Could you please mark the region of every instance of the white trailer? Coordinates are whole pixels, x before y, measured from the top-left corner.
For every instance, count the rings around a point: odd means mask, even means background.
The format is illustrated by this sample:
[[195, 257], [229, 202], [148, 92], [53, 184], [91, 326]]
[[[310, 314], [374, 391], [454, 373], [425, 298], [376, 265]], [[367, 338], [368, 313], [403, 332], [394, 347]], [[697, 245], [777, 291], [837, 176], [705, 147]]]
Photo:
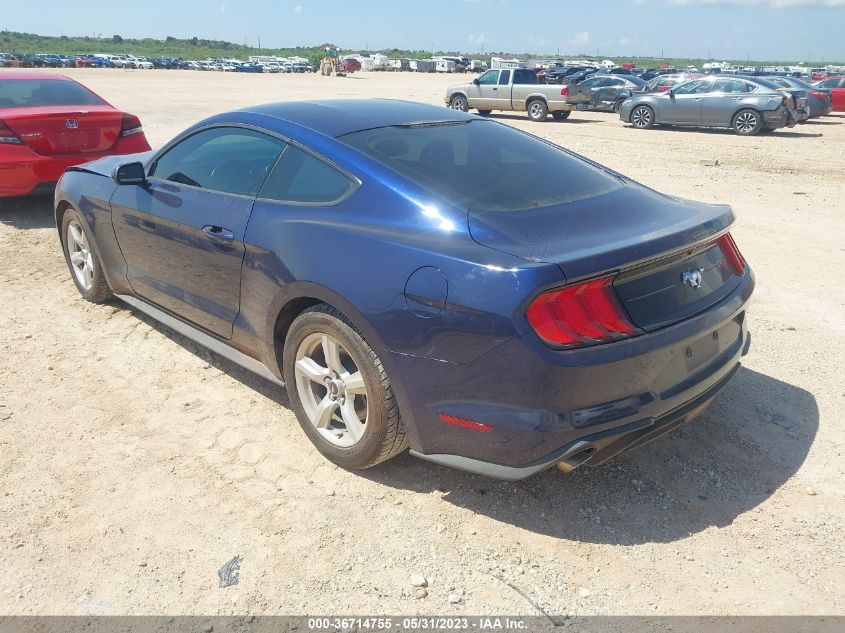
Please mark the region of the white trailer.
[[491, 60], [491, 69], [503, 69], [526, 68], [526, 62], [515, 58], [511, 59], [505, 59], [497, 57], [493, 57]]
[[443, 73], [453, 73], [455, 70], [455, 62], [451, 60], [441, 59], [437, 59], [435, 60], [431, 60], [435, 62], [435, 68], [436, 72]]

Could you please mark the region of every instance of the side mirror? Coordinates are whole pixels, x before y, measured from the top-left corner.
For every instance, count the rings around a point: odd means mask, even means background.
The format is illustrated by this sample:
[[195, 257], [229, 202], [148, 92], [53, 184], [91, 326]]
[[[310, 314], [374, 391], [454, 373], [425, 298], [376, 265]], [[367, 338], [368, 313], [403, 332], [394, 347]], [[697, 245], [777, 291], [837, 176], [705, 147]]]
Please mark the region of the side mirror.
[[146, 175], [144, 165], [137, 161], [120, 165], [115, 170], [113, 176], [114, 181], [118, 184], [125, 185], [140, 185], [146, 183]]
[[474, 78], [472, 82], [475, 85], [479, 85], [479, 83], [480, 83], [478, 78]]

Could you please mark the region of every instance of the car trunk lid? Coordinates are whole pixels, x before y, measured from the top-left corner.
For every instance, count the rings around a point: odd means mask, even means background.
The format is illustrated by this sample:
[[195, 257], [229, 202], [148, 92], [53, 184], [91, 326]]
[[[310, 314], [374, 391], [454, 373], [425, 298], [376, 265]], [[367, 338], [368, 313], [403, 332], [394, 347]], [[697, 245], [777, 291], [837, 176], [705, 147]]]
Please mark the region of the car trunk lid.
[[740, 283], [741, 273], [733, 270], [718, 238], [735, 219], [729, 206], [710, 205], [668, 197], [636, 184], [629, 185], [602, 195], [566, 204], [515, 212], [469, 212], [469, 226], [473, 239], [483, 245], [532, 261], [555, 263], [569, 282], [617, 272], [613, 285], [633, 323], [647, 332], [694, 315], [728, 295]]
[[44, 156], [105, 152], [111, 149], [119, 137], [122, 129], [123, 113], [108, 106], [86, 106], [77, 110], [66, 106], [55, 107], [19, 108], [0, 110], [0, 119], [28, 146], [35, 152]]

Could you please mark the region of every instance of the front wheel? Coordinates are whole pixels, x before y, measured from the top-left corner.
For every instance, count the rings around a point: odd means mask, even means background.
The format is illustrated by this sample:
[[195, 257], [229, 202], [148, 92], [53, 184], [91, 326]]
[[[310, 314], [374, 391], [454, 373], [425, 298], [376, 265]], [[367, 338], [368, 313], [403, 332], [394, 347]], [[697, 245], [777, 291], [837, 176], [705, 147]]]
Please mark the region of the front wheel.
[[389, 459], [407, 449], [407, 440], [392, 387], [378, 356], [341, 313], [327, 304], [319, 304], [302, 313], [292, 324], [285, 341], [283, 353], [283, 368], [291, 405], [303, 430], [319, 451], [332, 462], [344, 468], [365, 469]]
[[527, 108], [528, 117], [535, 122], [543, 122], [547, 117], [549, 112], [547, 104], [543, 101], [539, 99], [535, 99], [528, 103]]
[[479, 115], [484, 116], [488, 116], [491, 114], [492, 110], [486, 109], [478, 109], [477, 111]]
[[571, 113], [568, 109], [563, 111], [556, 111], [551, 114], [555, 120], [562, 121], [568, 119]]
[[738, 135], [749, 136], [757, 134], [762, 129], [762, 118], [756, 111], [749, 109], [745, 109], [738, 112], [734, 118], [733, 125], [733, 129]]
[[468, 102], [466, 98], [462, 95], [455, 95], [450, 101], [450, 108], [463, 112], [468, 112], [469, 108]]
[[103, 272], [101, 264], [91, 245], [91, 239], [77, 211], [69, 208], [64, 214], [62, 221], [62, 238], [64, 255], [74, 283], [83, 298], [93, 303], [103, 303], [110, 299], [112, 294]]
[[638, 106], [631, 112], [630, 121], [635, 128], [642, 129], [648, 129], [654, 126], [654, 112], [649, 106]]

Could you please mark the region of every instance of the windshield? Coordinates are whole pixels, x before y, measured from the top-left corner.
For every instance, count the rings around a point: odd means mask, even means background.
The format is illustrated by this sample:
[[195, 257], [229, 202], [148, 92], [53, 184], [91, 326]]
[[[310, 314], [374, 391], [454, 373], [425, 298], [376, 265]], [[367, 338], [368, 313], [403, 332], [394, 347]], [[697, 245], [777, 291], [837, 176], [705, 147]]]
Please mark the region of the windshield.
[[623, 185], [618, 179], [588, 162], [561, 149], [502, 124], [490, 121], [476, 120], [466, 123], [378, 128], [352, 133], [341, 137], [342, 141], [382, 163], [421, 186], [466, 209], [476, 211], [514, 211], [550, 206], [593, 197], [618, 189]]
[[13, 108], [66, 105], [107, 105], [104, 101], [78, 83], [71, 81], [40, 79], [14, 79], [10, 80], [0, 80], [0, 108]]

